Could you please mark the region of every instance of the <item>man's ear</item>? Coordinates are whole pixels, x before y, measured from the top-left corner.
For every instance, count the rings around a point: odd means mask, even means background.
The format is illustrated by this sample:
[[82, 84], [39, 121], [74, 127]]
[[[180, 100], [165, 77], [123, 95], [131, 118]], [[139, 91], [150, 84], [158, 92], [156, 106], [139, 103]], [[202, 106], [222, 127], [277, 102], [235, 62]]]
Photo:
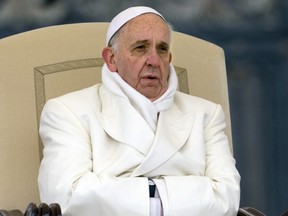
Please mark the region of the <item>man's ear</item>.
[[105, 47], [102, 52], [102, 57], [107, 65], [108, 69], [113, 72], [117, 72], [117, 68], [114, 58], [114, 54], [111, 48], [109, 47]]
[[172, 59], [172, 53], [170, 51], [169, 58], [169, 63], [171, 63]]

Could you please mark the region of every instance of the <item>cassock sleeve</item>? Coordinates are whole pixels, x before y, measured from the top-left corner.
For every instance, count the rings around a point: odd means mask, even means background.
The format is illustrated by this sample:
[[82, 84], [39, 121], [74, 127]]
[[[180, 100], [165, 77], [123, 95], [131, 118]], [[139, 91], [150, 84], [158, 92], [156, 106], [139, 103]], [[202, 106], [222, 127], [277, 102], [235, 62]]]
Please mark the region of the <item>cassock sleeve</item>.
[[46, 103], [42, 113], [40, 125], [40, 134], [44, 145], [43, 158], [40, 166], [40, 170], [38, 180], [41, 202], [50, 203], [59, 203], [63, 211], [63, 215], [70, 215], [89, 216], [93, 215], [108, 216], [121, 216], [125, 215], [142, 216], [149, 216], [149, 194], [148, 179], [144, 177], [126, 178], [117, 178], [110, 175], [97, 175], [93, 170], [93, 162], [91, 142], [88, 131], [83, 126], [78, 119], [76, 115], [59, 101], [55, 100], [51, 100]]
[[168, 215], [171, 216], [187, 215], [192, 216], [230, 216], [237, 215], [240, 199], [240, 176], [235, 166], [235, 161], [231, 153], [228, 141], [224, 131], [226, 126], [224, 114], [221, 106], [217, 105], [213, 116], [205, 128], [205, 148], [206, 166], [204, 176], [195, 176], [191, 175], [185, 176], [163, 176], [162, 179], [155, 179], [154, 181], [156, 184], [161, 198], [164, 211], [164, 216]]

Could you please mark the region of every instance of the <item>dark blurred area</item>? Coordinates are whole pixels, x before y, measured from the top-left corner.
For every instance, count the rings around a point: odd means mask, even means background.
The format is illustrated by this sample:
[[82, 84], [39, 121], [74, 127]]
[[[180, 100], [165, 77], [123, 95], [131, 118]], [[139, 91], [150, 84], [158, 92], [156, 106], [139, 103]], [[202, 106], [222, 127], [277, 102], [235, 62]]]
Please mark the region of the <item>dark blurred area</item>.
[[234, 149], [237, 165], [242, 177], [241, 185], [242, 189], [241, 206], [251, 206], [257, 208], [268, 215], [275, 216], [279, 215], [288, 209], [288, 143], [288, 84], [288, 0], [203, 0], [199, 1], [193, 0], [180, 0], [174, 1], [156, 0], [138, 1], [126, 0], [122, 1], [112, 0], [0, 0], [0, 38], [2, 38], [25, 31], [47, 26], [70, 23], [110, 21], [118, 12], [130, 6], [141, 5], [151, 6], [163, 14], [170, 23], [174, 26], [174, 30], [186, 33], [207, 40], [220, 46], [224, 49], [226, 57]]

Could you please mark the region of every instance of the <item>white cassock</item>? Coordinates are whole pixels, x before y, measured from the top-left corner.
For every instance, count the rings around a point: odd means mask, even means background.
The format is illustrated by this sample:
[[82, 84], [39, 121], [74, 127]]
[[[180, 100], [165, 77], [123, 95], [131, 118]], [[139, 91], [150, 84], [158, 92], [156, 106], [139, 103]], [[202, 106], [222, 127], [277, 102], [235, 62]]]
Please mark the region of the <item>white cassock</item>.
[[[240, 177], [235, 165], [235, 161], [230, 151], [229, 144], [224, 131], [226, 125], [224, 114], [221, 106], [200, 98], [178, 92], [174, 96], [171, 105], [157, 115], [157, 123], [154, 128], [149, 124], [145, 115], [131, 104], [130, 100], [114, 93], [102, 84], [97, 85], [50, 100], [46, 104], [42, 113], [40, 125], [40, 134], [44, 144], [44, 157], [41, 163], [39, 177], [39, 188], [41, 201], [48, 203], [57, 202], [61, 205], [64, 215], [89, 216], [93, 215], [106, 216], [147, 216], [160, 213], [150, 213], [155, 203], [149, 198], [148, 178], [153, 179], [157, 187], [163, 208], [163, 214], [168, 216], [225, 216], [236, 215], [239, 207], [240, 191], [239, 185]], [[155, 210], [159, 207], [156, 200]]]

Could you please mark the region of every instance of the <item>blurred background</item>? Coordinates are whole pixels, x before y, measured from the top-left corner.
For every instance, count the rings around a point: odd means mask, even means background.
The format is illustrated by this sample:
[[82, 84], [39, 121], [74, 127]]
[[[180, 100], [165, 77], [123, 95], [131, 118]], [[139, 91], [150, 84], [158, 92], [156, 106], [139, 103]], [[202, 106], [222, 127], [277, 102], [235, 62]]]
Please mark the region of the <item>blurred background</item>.
[[207, 40], [220, 46], [224, 49], [226, 58], [232, 125], [234, 144], [234, 152], [237, 162], [237, 166], [242, 177], [241, 186], [241, 206], [253, 206], [268, 215], [275, 216], [279, 215], [288, 209], [288, 123], [288, 21], [288, 0], [179, 0], [175, 1], [159, 0], [73, 0], [0, 0], [0, 38], [41, 27], [69, 23], [109, 21], [120, 11], [130, 6], [141, 5], [151, 6], [160, 12], [174, 26], [174, 30], [189, 34]]

